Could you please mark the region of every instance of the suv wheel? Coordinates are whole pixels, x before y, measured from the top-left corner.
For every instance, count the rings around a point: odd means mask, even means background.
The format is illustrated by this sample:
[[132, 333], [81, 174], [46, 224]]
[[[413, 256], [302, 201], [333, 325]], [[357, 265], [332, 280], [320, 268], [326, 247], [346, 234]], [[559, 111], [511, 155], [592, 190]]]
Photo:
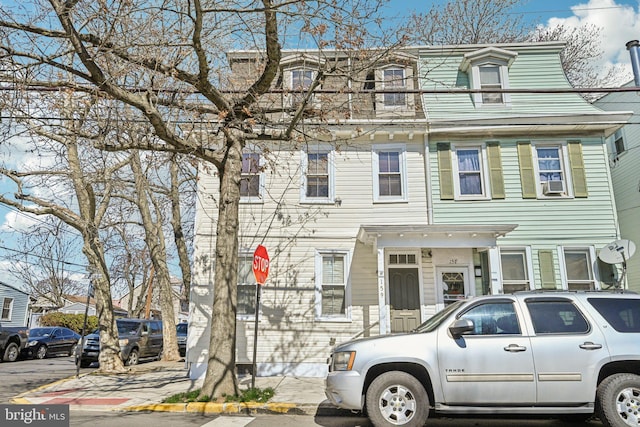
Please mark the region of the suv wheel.
[[132, 349], [126, 362], [127, 366], [133, 366], [138, 364], [139, 358], [138, 350], [136, 349]]
[[633, 374], [614, 374], [602, 381], [597, 390], [597, 401], [599, 417], [604, 425], [610, 427], [616, 427], [637, 426], [640, 422], [640, 376]]
[[5, 362], [13, 362], [17, 360], [19, 353], [19, 348], [17, 344], [12, 342], [8, 344], [7, 343], [2, 359]]
[[366, 394], [366, 408], [369, 417], [375, 427], [398, 426], [418, 427], [424, 425], [429, 414], [429, 398], [422, 384], [413, 376], [407, 373], [399, 371], [391, 371], [382, 374], [372, 382]]

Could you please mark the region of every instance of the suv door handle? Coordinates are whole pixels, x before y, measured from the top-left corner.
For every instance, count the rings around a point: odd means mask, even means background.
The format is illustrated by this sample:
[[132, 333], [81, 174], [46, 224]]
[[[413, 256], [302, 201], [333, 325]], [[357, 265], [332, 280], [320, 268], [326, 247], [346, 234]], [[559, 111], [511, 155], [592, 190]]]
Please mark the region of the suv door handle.
[[515, 344], [511, 344], [505, 347], [504, 346], [504, 350], [510, 352], [519, 352], [526, 351], [526, 347]]
[[581, 348], [587, 350], [592, 350], [601, 349], [602, 347], [602, 345], [600, 344], [596, 344], [592, 342], [586, 342], [578, 346]]

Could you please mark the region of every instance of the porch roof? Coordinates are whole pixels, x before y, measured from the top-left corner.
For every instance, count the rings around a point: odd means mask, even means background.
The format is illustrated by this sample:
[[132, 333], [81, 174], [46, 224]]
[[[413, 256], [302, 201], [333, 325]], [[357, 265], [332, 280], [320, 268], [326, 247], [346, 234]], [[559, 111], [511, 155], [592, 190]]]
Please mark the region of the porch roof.
[[495, 247], [497, 238], [502, 237], [516, 228], [518, 224], [396, 224], [394, 225], [361, 225], [357, 236], [358, 240], [367, 245], [372, 245], [374, 249], [386, 247], [409, 248], [476, 248]]

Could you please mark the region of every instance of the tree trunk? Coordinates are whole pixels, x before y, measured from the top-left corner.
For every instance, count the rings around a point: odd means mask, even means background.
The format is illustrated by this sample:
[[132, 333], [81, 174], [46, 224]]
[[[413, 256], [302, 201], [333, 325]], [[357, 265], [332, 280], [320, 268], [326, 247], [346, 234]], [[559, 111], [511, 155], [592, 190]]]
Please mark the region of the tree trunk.
[[182, 273], [182, 290], [181, 299], [187, 301], [189, 300], [191, 280], [191, 269], [188, 251], [183, 230], [182, 221], [182, 216], [180, 202], [180, 184], [178, 170], [178, 161], [177, 154], [171, 155], [170, 166], [170, 174], [171, 178], [170, 195], [172, 217], [171, 222], [173, 230], [174, 240], [177, 250], [179, 263]]
[[99, 356], [100, 371], [105, 372], [126, 372], [123, 362], [120, 356], [120, 348], [117, 328], [114, 316], [109, 277], [108, 271], [101, 255], [101, 248], [96, 245], [97, 231], [93, 232], [94, 228], [90, 227], [84, 235], [85, 243], [83, 247], [83, 252], [89, 261], [94, 289], [96, 304], [96, 313], [98, 318], [101, 349]]
[[174, 304], [174, 294], [171, 287], [170, 274], [166, 261], [167, 257], [160, 209], [156, 209], [157, 220], [154, 222], [148, 197], [151, 197], [148, 184], [141, 165], [139, 154], [136, 150], [131, 157], [131, 166], [134, 176], [137, 195], [137, 201], [145, 233], [145, 241], [150, 252], [150, 256], [155, 272], [155, 281], [159, 288], [159, 296], [163, 323], [163, 360], [172, 361], [180, 359], [177, 341]]
[[243, 134], [239, 130], [225, 129], [225, 142], [228, 155], [219, 169], [220, 189], [220, 198], [215, 255], [215, 268], [212, 319], [209, 345], [207, 369], [200, 396], [208, 396], [212, 399], [223, 394], [234, 395], [238, 394], [238, 384], [235, 370], [236, 328], [238, 241], [238, 211], [240, 196], [240, 182], [242, 159]]

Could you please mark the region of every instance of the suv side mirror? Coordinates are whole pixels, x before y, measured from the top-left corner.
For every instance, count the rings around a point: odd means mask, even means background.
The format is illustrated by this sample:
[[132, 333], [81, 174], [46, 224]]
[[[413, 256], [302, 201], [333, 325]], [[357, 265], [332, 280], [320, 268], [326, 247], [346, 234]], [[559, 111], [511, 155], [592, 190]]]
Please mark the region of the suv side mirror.
[[474, 331], [474, 326], [473, 321], [467, 318], [462, 318], [454, 321], [449, 328], [451, 335], [455, 338], [459, 337], [464, 334]]

